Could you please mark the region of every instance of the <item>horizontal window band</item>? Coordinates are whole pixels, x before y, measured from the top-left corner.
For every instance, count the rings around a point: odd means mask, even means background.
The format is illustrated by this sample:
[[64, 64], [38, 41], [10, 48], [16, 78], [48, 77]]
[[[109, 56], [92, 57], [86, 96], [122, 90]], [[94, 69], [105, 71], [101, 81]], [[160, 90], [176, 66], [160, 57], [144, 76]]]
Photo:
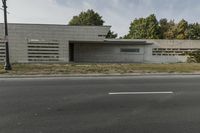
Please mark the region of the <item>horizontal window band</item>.
[[138, 48], [121, 48], [120, 51], [122, 52], [126, 52], [139, 53], [140, 51], [140, 49]]
[[29, 53], [27, 54], [31, 54], [38, 55], [36, 54], [43, 55], [59, 55], [59, 53]]
[[28, 59], [28, 61], [35, 62], [41, 62], [39, 61], [43, 62], [56, 61], [60, 61], [58, 60], [53, 59], [47, 60], [35, 59]]
[[55, 44], [51, 43], [53, 44], [45, 43], [28, 43], [29, 46], [40, 45], [44, 46], [47, 45], [55, 46], [53, 45], [57, 46], [60, 44], [53, 43]]
[[42, 53], [42, 51], [46, 52], [44, 51], [49, 52], [47, 51], [52, 52], [50, 51], [56, 52], [60, 50], [55, 50], [51, 49], [53, 50], [40, 49], [28, 49], [28, 51], [41, 51]]
[[60, 48], [57, 46], [28, 46], [28, 48]]
[[59, 56], [28, 56], [28, 58], [59, 58]]

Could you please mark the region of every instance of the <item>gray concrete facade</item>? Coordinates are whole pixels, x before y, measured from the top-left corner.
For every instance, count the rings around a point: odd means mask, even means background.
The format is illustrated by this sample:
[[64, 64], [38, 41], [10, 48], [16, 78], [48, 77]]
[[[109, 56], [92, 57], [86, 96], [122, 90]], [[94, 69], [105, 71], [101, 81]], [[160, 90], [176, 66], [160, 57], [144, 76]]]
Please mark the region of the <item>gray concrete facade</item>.
[[[83, 41], [81, 44], [77, 43], [75, 45], [75, 62], [94, 62], [113, 63], [180, 63], [187, 62], [187, 60], [189, 56], [185, 53], [193, 51], [200, 50], [200, 41], [198, 40], [131, 40], [125, 39], [127, 40], [115, 39], [113, 40], [111, 39], [103, 41], [107, 43], [93, 43], [93, 45], [89, 44], [85, 44]], [[122, 51], [122, 49], [126, 49], [129, 51]], [[139, 49], [139, 51], [134, 51], [134, 49]]]
[[[9, 31], [10, 59], [12, 63], [44, 63], [51, 63], [55, 62], [62, 63], [68, 63], [69, 61], [69, 40], [74, 40], [79, 41], [77, 40], [85, 41], [83, 40], [99, 41], [103, 41], [110, 28], [110, 26], [75, 26], [59, 25], [37, 24], [10, 24], [8, 25]], [[4, 37], [4, 25], [0, 23], [0, 37], [2, 41]], [[0, 53], [0, 57], [5, 57], [4, 56], [4, 52]], [[0, 49], [3, 44], [0, 40]], [[2, 58], [0, 58], [0, 61], [3, 63]]]
[[[60, 25], [38, 24], [9, 24], [9, 31], [10, 57], [11, 63], [68, 63], [72, 62], [79, 63], [142, 63], [168, 63], [187, 62], [188, 55], [184, 54], [193, 51], [200, 50], [200, 41], [190, 40], [134, 40], [112, 39], [104, 39], [110, 29], [110, 26], [74, 26]], [[4, 25], [0, 23], [0, 63], [3, 63], [5, 58], [4, 35]]]
[[[95, 45], [91, 46], [91, 44], [75, 44], [75, 52], [74, 50], [75, 55], [74, 62], [79, 62], [96, 63], [143, 63], [144, 59], [145, 46], [143, 45], [137, 45], [119, 44], [100, 44], [96, 43]], [[139, 51], [137, 52], [124, 52], [120, 51], [123, 49], [139, 49]]]
[[182, 63], [187, 62], [189, 55], [185, 53], [200, 50], [200, 40], [145, 40], [149, 43], [153, 43], [147, 47], [145, 47], [145, 57], [144, 62], [147, 63]]

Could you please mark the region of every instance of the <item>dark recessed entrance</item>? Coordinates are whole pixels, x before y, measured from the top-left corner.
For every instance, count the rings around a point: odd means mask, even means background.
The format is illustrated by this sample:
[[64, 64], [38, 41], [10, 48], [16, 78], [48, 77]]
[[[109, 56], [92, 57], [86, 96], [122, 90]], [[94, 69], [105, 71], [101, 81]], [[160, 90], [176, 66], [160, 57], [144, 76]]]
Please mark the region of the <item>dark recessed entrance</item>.
[[70, 62], [74, 62], [74, 44], [73, 43], [69, 43], [69, 60]]

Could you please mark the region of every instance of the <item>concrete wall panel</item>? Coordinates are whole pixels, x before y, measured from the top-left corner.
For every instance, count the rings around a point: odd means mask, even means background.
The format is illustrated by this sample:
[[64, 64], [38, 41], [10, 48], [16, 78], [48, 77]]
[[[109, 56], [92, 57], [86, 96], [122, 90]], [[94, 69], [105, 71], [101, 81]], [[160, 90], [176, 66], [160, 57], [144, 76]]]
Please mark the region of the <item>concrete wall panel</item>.
[[[44, 40], [47, 41], [51, 41], [55, 40], [59, 42], [59, 61], [57, 62], [64, 63], [68, 63], [69, 61], [69, 52], [68, 47], [69, 40], [73, 40], [75, 41], [82, 40], [99, 41], [103, 41], [104, 37], [97, 36], [100, 35], [106, 35], [110, 28], [109, 26], [76, 26], [58, 25], [38, 24], [10, 24], [8, 25], [9, 31], [9, 41], [10, 59], [12, 63], [29, 63], [28, 58], [28, 40], [31, 39], [35, 39], [40, 41]], [[4, 25], [0, 23], [0, 38], [4, 38]], [[51, 62], [45, 62], [48, 63], [53, 63]]]
[[[132, 46], [126, 45], [110, 44], [112, 45], [106, 44], [75, 44], [74, 52], [75, 54], [75, 62], [80, 62], [103, 63], [142, 63], [144, 59], [144, 46]], [[141, 50], [140, 51], [139, 53], [125, 52], [121, 52], [120, 49], [122, 48], [126, 48], [133, 49], [137, 48]]]

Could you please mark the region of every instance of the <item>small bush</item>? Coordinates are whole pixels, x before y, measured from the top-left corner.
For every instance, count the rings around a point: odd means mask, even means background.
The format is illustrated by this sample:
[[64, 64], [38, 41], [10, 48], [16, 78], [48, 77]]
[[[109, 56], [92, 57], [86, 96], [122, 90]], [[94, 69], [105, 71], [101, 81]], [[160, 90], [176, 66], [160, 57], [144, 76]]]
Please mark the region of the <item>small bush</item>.
[[187, 60], [188, 63], [200, 63], [200, 51], [198, 50], [199, 51], [194, 51], [190, 53], [189, 52], [189, 56]]

